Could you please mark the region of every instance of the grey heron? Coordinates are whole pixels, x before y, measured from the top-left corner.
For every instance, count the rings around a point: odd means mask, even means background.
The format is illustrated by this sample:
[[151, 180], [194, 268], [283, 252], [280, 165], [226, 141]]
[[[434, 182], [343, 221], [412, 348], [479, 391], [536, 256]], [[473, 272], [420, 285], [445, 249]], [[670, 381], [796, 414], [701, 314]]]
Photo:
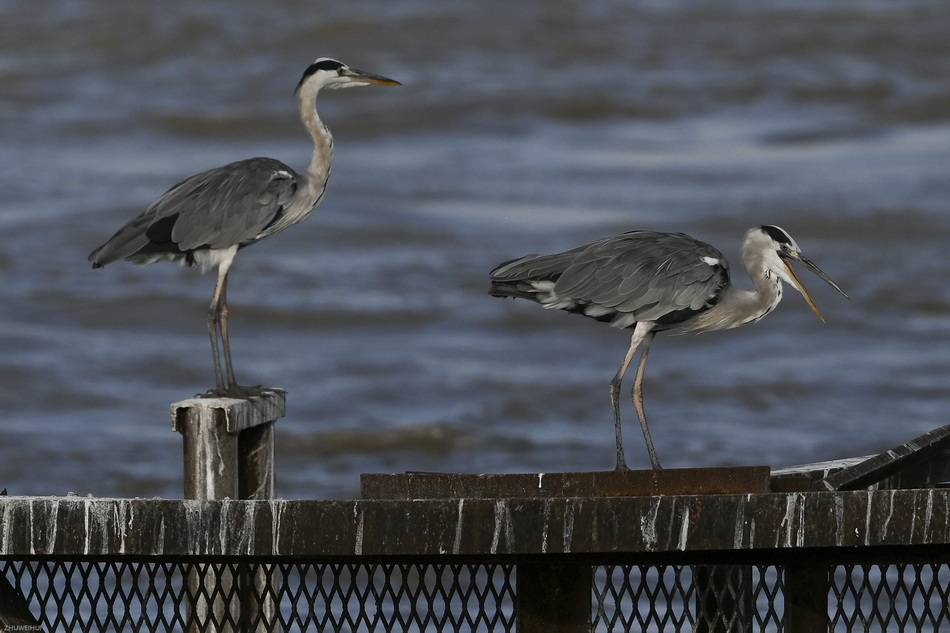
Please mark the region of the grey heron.
[[614, 419], [617, 470], [627, 470], [622, 443], [619, 395], [622, 380], [637, 351], [641, 353], [631, 394], [653, 469], [661, 468], [647, 422], [643, 404], [642, 386], [647, 359], [653, 339], [658, 332], [687, 333], [729, 329], [756, 322], [771, 312], [782, 299], [783, 281], [797, 290], [820, 321], [825, 320], [791, 264], [797, 260], [847, 298], [847, 294], [830, 277], [804, 255], [795, 240], [781, 227], [767, 225], [747, 230], [742, 247], [742, 260], [754, 287], [750, 291], [731, 286], [727, 260], [717, 248], [682, 233], [632, 231], [552, 255], [530, 255], [500, 264], [490, 274], [492, 296], [531, 299], [547, 309], [559, 309], [581, 314], [621, 329], [632, 329], [630, 345], [609, 387]]
[[120, 259], [142, 264], [165, 260], [199, 268], [204, 272], [216, 268], [217, 278], [208, 315], [208, 326], [213, 358], [216, 389], [209, 393], [238, 394], [249, 392], [237, 384], [231, 358], [228, 320], [227, 291], [228, 275], [237, 251], [305, 219], [322, 199], [330, 176], [333, 153], [333, 137], [316, 112], [316, 99], [321, 90], [373, 85], [396, 86], [399, 82], [382, 76], [351, 68], [337, 59], [318, 58], [306, 68], [295, 89], [301, 120], [313, 142], [312, 159], [304, 172], [298, 173], [281, 161], [261, 157], [242, 160], [193, 175], [172, 187], [142, 213], [123, 226], [107, 241], [92, 252], [88, 259], [96, 269]]

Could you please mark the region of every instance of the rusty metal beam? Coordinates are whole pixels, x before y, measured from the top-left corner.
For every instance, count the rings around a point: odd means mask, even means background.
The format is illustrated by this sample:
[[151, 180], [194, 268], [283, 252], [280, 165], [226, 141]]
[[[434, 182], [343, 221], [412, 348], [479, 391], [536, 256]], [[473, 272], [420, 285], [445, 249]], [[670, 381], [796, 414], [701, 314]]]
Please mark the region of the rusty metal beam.
[[365, 499], [447, 499], [456, 498], [476, 499], [542, 497], [620, 497], [666, 495], [728, 494], [755, 492], [768, 492], [770, 471], [766, 466], [746, 467], [583, 472], [515, 474], [466, 474], [444, 473], [366, 474], [361, 477], [361, 496]]
[[603, 555], [671, 553], [762, 552], [781, 550], [908, 547], [918, 545], [950, 545], [950, 489], [859, 492], [593, 498], [307, 501], [188, 501], [121, 499], [0, 497], [0, 557], [34, 557], [46, 555], [139, 557], [146, 556], [198, 557], [227, 555], [339, 557], [368, 556], [460, 556]]

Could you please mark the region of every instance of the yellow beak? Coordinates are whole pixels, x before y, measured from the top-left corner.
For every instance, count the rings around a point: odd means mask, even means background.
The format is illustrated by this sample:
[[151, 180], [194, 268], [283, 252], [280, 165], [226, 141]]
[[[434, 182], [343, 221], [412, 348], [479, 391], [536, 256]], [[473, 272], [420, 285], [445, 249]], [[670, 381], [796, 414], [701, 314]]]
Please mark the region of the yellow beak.
[[393, 79], [380, 75], [356, 69], [349, 69], [346, 74], [351, 77], [367, 84], [386, 86], [401, 86], [401, 83]]
[[805, 301], [821, 323], [825, 323], [826, 321], [807, 289], [793, 268], [787, 260], [783, 258], [783, 261], [788, 271], [793, 284], [803, 297]]

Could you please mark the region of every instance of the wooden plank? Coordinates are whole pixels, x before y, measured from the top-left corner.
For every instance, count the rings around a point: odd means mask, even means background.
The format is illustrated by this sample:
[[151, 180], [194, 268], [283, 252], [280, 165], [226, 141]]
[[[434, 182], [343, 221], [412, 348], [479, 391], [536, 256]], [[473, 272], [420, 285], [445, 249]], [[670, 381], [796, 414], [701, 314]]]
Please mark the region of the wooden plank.
[[924, 434], [910, 441], [857, 464], [826, 476], [820, 483], [821, 487], [827, 490], [856, 490], [868, 487], [908, 468], [922, 464], [941, 454], [950, 447], [950, 424]]
[[[599, 555], [692, 553], [706, 557], [710, 552], [766, 552], [810, 550], [846, 551], [903, 548], [950, 545], [950, 490], [946, 489], [774, 494], [665, 496], [644, 497], [306, 501], [300, 500], [239, 501], [0, 497], [0, 558], [34, 558], [48, 555], [127, 558], [149, 556], [287, 556], [344, 557], [433, 556], [442, 558], [502, 555]], [[950, 548], [931, 547], [927, 555], [946, 560]]]
[[946, 487], [950, 479], [950, 449], [945, 449], [935, 454], [931, 459], [921, 463], [909, 465], [881, 482], [878, 486], [879, 489], [902, 489], [915, 488]]
[[829, 475], [861, 463], [873, 456], [847, 458], [790, 466], [773, 469], [771, 474], [770, 491], [775, 492], [797, 492], [815, 490], [819, 482]]
[[440, 499], [463, 498], [470, 499], [556, 497], [614, 497], [703, 494], [728, 494], [758, 492], [768, 492], [770, 469], [766, 466], [745, 467], [612, 471], [517, 474], [465, 474], [443, 473], [367, 474], [361, 475], [361, 494], [364, 499]]

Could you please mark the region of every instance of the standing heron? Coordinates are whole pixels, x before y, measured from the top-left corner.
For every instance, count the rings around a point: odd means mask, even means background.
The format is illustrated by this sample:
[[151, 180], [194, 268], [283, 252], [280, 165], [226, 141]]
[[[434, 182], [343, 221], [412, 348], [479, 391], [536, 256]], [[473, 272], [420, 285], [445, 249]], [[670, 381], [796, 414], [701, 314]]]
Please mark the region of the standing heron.
[[614, 418], [617, 470], [627, 470], [622, 444], [619, 393], [622, 380], [637, 350], [641, 350], [632, 396], [653, 469], [661, 469], [643, 408], [642, 381], [651, 344], [657, 332], [687, 333], [729, 329], [756, 322], [775, 309], [782, 297], [783, 281], [797, 289], [821, 323], [825, 320], [791, 264], [798, 260], [846, 298], [846, 294], [822, 269], [805, 257], [795, 240], [783, 229], [769, 225], [747, 230], [742, 247], [742, 261], [753, 283], [753, 290], [742, 290], [730, 285], [728, 262], [716, 248], [682, 233], [633, 231], [551, 255], [530, 255], [504, 263], [491, 271], [491, 294], [498, 297], [525, 298], [539, 303], [545, 308], [576, 312], [621, 329], [633, 329], [630, 346], [609, 387]]
[[[322, 199], [330, 176], [333, 153], [333, 137], [316, 112], [316, 99], [321, 90], [373, 85], [398, 86], [399, 82], [382, 76], [354, 69], [334, 59], [320, 57], [307, 67], [295, 89], [301, 120], [313, 142], [312, 159], [302, 174], [276, 159], [259, 157], [238, 161], [194, 175], [173, 186], [146, 210], [121, 228], [107, 241], [88, 256], [95, 269], [121, 259], [141, 264], [167, 260], [198, 268], [203, 272], [216, 268], [217, 279], [208, 314], [208, 328], [212, 350], [217, 394], [245, 395], [249, 390], [238, 385], [232, 365], [229, 337], [227, 295], [228, 274], [236, 254], [239, 250], [305, 219]], [[219, 339], [223, 357], [223, 370], [219, 348]]]

